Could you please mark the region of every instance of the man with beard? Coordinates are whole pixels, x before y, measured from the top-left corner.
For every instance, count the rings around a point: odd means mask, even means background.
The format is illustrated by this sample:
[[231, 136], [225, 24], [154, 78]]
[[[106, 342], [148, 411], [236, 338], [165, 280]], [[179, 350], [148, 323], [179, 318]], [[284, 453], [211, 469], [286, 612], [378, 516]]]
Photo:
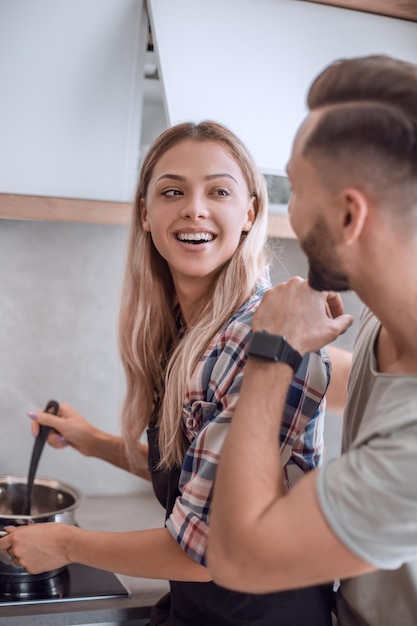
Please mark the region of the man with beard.
[[[229, 588], [258, 593], [294, 588], [340, 579], [337, 595], [337, 620], [343, 626], [415, 626], [417, 622], [417, 143], [417, 66], [381, 55], [338, 61], [320, 73], [308, 93], [309, 114], [297, 133], [287, 171], [293, 190], [289, 208], [290, 220], [309, 262], [308, 282], [296, 277], [267, 292], [253, 319], [253, 335], [248, 349], [249, 357], [238, 405], [223, 450], [217, 474], [210, 530], [208, 564], [216, 582]], [[343, 313], [340, 297], [332, 292], [353, 289], [364, 303], [349, 380], [341, 457], [304, 476], [288, 494], [283, 485], [281, 463], [275, 451], [288, 385], [302, 355], [330, 343], [352, 323], [352, 317]]]

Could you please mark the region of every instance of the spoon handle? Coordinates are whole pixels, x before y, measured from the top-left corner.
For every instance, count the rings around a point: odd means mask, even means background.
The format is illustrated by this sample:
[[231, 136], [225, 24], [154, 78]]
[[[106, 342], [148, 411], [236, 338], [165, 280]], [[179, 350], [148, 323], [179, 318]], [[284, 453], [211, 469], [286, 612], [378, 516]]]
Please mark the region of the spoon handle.
[[[39, 433], [35, 440], [30, 463], [28, 475], [24, 515], [31, 515], [31, 504], [32, 500], [33, 484], [37, 468], [42, 451], [49, 434], [52, 428], [44, 425], [39, 425]], [[59, 410], [59, 404], [54, 400], [50, 400], [45, 407], [44, 411], [52, 414], [57, 415]]]

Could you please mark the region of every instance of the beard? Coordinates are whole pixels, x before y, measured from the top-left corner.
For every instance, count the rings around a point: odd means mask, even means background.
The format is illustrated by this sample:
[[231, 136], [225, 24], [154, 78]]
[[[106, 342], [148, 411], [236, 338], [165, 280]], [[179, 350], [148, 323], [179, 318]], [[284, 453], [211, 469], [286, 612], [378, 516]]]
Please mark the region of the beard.
[[350, 286], [348, 276], [342, 271], [340, 262], [335, 251], [335, 247], [327, 225], [323, 218], [319, 217], [310, 233], [304, 239], [300, 244], [307, 257], [309, 263], [308, 280], [310, 286], [317, 291], [346, 291], [350, 290]]

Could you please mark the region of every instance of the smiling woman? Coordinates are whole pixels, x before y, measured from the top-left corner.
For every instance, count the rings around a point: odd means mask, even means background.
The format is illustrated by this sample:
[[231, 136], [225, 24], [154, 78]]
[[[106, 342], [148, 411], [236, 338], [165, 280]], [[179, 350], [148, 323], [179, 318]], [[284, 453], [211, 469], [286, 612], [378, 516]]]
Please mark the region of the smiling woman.
[[[219, 330], [257, 290], [257, 285], [265, 287], [266, 263], [264, 249], [266, 235], [267, 201], [265, 182], [243, 144], [225, 127], [210, 122], [197, 125], [181, 124], [165, 132], [157, 139], [144, 160], [135, 201], [136, 208], [131, 231], [130, 254], [142, 248], [144, 252], [140, 268], [132, 266], [125, 276], [130, 285], [127, 293], [135, 296], [133, 302], [125, 301], [122, 305], [122, 320], [131, 316], [130, 307], [133, 303], [133, 311], [140, 307], [141, 333], [150, 321], [148, 342], [158, 350], [161, 339], [166, 341], [167, 323], [163, 311], [169, 306], [173, 335], [168, 340], [172, 347], [172, 355], [164, 375], [163, 392], [161, 388], [161, 364], [156, 362], [152, 378], [157, 381], [158, 396], [164, 397], [159, 438], [162, 459], [169, 466], [183, 462], [184, 448], [180, 424], [174, 416], [182, 413], [186, 387], [201, 356]], [[128, 429], [138, 428], [138, 415], [143, 415], [142, 429], [146, 427], [154, 399], [154, 386], [147, 395], [151, 403], [143, 413], [143, 396], [132, 416]], [[186, 240], [209, 232], [211, 240], [197, 245]], [[141, 299], [139, 286], [152, 296], [154, 311], [151, 319], [149, 299]], [[167, 272], [161, 294], [154, 288], [161, 283], [161, 272]], [[124, 345], [122, 337], [122, 347], [132, 359], [132, 347]], [[177, 339], [178, 325], [182, 327], [180, 345]], [[144, 345], [142, 337], [137, 345]]]
[[[124, 533], [99, 533], [55, 523], [10, 529], [8, 535], [0, 539], [0, 549], [10, 550], [28, 571], [36, 573], [75, 562], [131, 576], [170, 579], [171, 592], [153, 608], [151, 626], [228, 626], [232, 624], [271, 626], [279, 619], [288, 626], [304, 626], [307, 614], [310, 626], [329, 626], [331, 588], [319, 586], [276, 594], [256, 595], [232, 592], [213, 583], [205, 566], [213, 485], [224, 440], [234, 413], [247, 361], [246, 348], [251, 335], [251, 319], [270, 283], [264, 247], [267, 229], [267, 198], [265, 181], [245, 146], [228, 128], [213, 122], [179, 124], [165, 131], [150, 148], [141, 169], [130, 230], [119, 326], [120, 347], [127, 383], [122, 416], [123, 438], [108, 434], [92, 426], [70, 406], [60, 402], [59, 418], [40, 411], [33, 425], [47, 424], [59, 432], [50, 434], [49, 443], [59, 449], [69, 444], [84, 455], [97, 457], [152, 480], [155, 495], [166, 510], [165, 528]], [[292, 381], [284, 422], [275, 451], [283, 450], [284, 489], [289, 489], [299, 477], [320, 463], [323, 449], [324, 394], [329, 382], [328, 356], [318, 353], [305, 356]], [[259, 429], [262, 416], [255, 415], [254, 426]], [[146, 431], [148, 446], [140, 442]]]
[[221, 267], [231, 258], [244, 234], [250, 231], [255, 218], [255, 196], [250, 191], [240, 166], [227, 150], [214, 141], [197, 141], [188, 139], [174, 146], [161, 157], [155, 167], [145, 197], [141, 200], [142, 220], [144, 231], [151, 233], [153, 243], [168, 265], [182, 314], [187, 324], [192, 323], [194, 302], [189, 302], [190, 289], [196, 302], [208, 291]]

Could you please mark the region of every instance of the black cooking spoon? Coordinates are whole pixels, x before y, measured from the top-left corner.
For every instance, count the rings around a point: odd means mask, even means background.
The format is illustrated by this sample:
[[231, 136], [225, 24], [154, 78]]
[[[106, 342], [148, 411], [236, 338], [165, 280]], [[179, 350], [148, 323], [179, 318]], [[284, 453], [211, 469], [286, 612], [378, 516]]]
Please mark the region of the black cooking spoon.
[[[52, 429], [51, 427], [43, 425], [39, 425], [39, 432], [35, 440], [30, 463], [27, 482], [27, 488], [25, 500], [24, 515], [30, 515], [31, 511], [33, 484], [37, 468], [42, 451], [49, 434]], [[45, 412], [57, 415], [59, 410], [59, 403], [54, 400], [50, 400], [43, 411]]]

